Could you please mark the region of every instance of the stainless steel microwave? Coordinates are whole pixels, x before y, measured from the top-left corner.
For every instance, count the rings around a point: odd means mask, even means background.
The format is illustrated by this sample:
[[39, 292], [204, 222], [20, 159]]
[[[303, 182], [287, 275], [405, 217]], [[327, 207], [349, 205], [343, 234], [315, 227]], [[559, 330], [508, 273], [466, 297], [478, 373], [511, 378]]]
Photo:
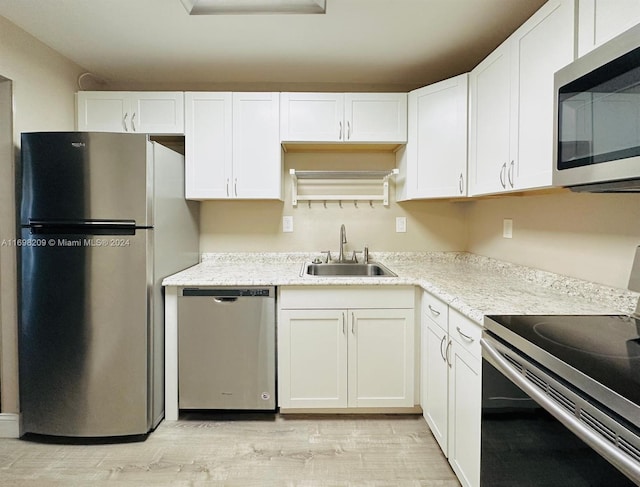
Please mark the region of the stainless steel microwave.
[[564, 186], [576, 191], [607, 192], [640, 192], [640, 26], [636, 26], [573, 62], [555, 74], [554, 168], [553, 173], [553, 186]]

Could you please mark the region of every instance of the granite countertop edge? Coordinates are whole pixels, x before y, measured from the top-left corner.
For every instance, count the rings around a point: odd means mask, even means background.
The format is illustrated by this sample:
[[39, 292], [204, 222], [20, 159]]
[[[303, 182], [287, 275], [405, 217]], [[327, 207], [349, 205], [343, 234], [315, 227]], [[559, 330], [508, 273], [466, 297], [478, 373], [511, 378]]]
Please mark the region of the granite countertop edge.
[[635, 309], [639, 294], [625, 289], [615, 288], [538, 269], [465, 252], [378, 252], [370, 254], [370, 259], [389, 267], [399, 277], [322, 277], [301, 275], [303, 264], [319, 257], [318, 253], [207, 253], [202, 255], [202, 262], [163, 279], [163, 286], [188, 287], [193, 286], [419, 286], [480, 325], [487, 314], [631, 314]]

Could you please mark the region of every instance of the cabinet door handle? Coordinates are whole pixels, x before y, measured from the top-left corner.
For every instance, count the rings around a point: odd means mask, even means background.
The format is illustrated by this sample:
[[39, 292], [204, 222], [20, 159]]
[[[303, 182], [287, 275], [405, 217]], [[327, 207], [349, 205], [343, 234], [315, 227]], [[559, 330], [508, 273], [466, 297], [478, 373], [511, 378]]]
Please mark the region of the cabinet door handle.
[[350, 140], [351, 130], [351, 126], [350, 121], [347, 121], [347, 140]]
[[443, 346], [446, 339], [446, 335], [444, 335], [441, 340], [440, 345], [440, 350], [441, 356], [446, 363], [446, 359], [445, 355], [443, 351]]
[[126, 121], [127, 121], [128, 116], [128, 112], [125, 112], [124, 116], [122, 121], [125, 132], [128, 132], [128, 129]]
[[502, 165], [500, 173], [500, 181], [503, 188], [506, 188], [506, 184], [505, 177], [507, 163], [506, 162]]
[[441, 312], [434, 308], [430, 305], [428, 305], [428, 309], [437, 317], [438, 316], [440, 316]]
[[355, 317], [353, 311], [352, 313], [352, 317], [351, 330], [352, 334], [356, 335], [355, 334]]
[[452, 364], [450, 358], [450, 351], [452, 343], [451, 339], [450, 341], [449, 339], [445, 352], [446, 358], [446, 362], [450, 369], [452, 366]]
[[136, 113], [135, 111], [132, 115], [131, 121], [132, 131], [136, 132], [137, 130], [135, 125], [135, 121]]
[[343, 311], [342, 316], [342, 326], [343, 334], [346, 335], [346, 325], [345, 314]]
[[237, 187], [237, 178], [235, 178], [234, 181], [234, 196], [236, 197], [238, 196]]
[[227, 178], [226, 181], [226, 195], [227, 197], [231, 196], [229, 194], [229, 178]]
[[340, 121], [339, 124], [339, 140], [342, 140], [342, 121]]
[[474, 342], [474, 338], [462, 332], [459, 326], [456, 326], [456, 329], [459, 334], [466, 340], [470, 342]]
[[514, 186], [514, 161], [513, 159], [510, 163], [508, 172], [507, 173], [508, 181], [512, 189]]
[[460, 173], [459, 182], [459, 190], [460, 194], [463, 194], [464, 190], [463, 189], [464, 182], [463, 175], [464, 174]]

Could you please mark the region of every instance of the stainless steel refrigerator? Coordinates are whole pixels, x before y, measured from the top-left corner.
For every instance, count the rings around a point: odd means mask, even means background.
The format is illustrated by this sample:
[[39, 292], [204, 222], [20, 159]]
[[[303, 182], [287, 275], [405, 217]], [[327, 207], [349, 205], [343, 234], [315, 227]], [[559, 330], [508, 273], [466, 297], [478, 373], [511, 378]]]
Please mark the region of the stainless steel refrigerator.
[[198, 204], [184, 200], [184, 157], [141, 134], [68, 132], [22, 133], [21, 144], [21, 175], [18, 180], [20, 199], [20, 280], [19, 361], [20, 403], [23, 433], [79, 437], [98, 437], [146, 434], [158, 424], [164, 413], [164, 314], [161, 279], [198, 262]]

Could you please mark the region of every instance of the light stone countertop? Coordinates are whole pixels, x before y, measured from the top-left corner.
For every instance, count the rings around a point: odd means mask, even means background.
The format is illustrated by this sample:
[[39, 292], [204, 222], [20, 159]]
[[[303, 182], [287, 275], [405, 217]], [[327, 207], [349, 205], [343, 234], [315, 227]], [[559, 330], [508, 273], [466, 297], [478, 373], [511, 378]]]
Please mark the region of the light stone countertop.
[[639, 294], [625, 289], [613, 288], [573, 278], [463, 252], [426, 252], [370, 253], [370, 260], [381, 263], [396, 273], [399, 277], [329, 277], [301, 276], [302, 265], [320, 255], [309, 253], [227, 253], [205, 254], [201, 263], [164, 279], [163, 286], [269, 286], [402, 285], [417, 285], [480, 324], [486, 314], [631, 314], [635, 309]]

